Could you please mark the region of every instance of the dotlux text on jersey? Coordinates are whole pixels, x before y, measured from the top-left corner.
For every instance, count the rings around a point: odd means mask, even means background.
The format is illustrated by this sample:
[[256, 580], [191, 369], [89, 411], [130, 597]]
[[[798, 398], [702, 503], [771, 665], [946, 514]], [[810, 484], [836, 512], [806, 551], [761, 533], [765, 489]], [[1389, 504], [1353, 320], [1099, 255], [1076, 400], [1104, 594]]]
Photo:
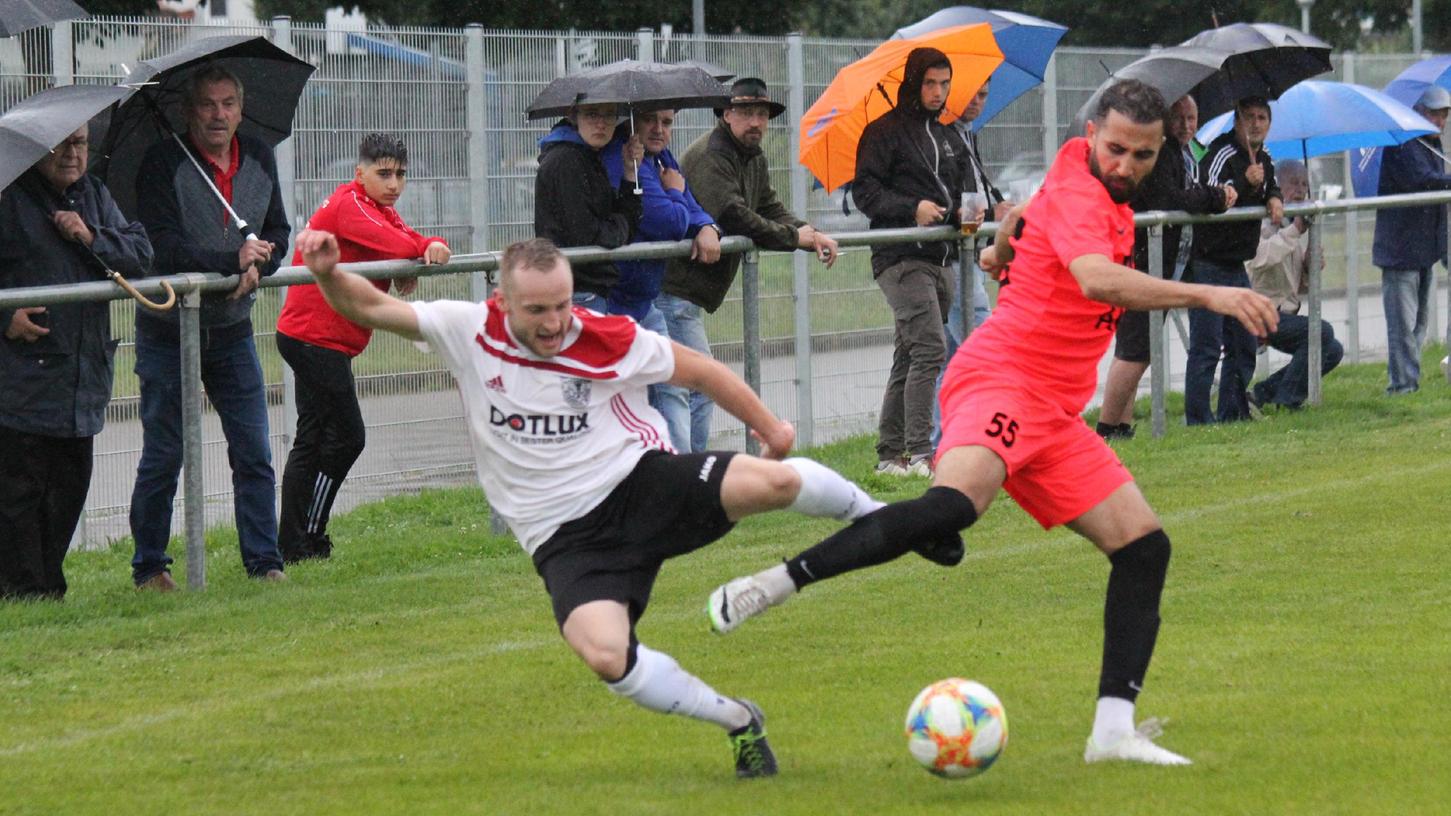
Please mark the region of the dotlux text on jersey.
[[490, 405], [490, 424], [496, 428], [503, 429], [520, 444], [549, 444], [567, 441], [591, 430], [588, 412], [564, 415], [540, 414], [507, 414]]

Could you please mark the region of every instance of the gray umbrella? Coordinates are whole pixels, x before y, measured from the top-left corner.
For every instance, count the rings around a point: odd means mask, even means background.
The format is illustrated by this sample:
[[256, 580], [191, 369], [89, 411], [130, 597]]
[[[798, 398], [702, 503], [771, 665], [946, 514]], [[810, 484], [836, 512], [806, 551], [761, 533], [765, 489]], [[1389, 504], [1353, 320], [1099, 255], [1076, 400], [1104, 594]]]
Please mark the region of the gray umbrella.
[[[133, 88], [118, 86], [72, 85], [48, 89], [23, 100], [0, 117], [0, 188], [8, 187], [28, 169], [76, 131], [135, 93]], [[81, 246], [105, 272], [107, 276], [145, 306], [158, 311], [168, 309], [175, 303], [175, 296], [169, 284], [161, 282], [167, 297], [161, 304], [149, 301], [118, 273], [108, 267], [94, 251], [82, 244]]]
[[1189, 93], [1198, 103], [1201, 120], [1207, 120], [1233, 108], [1236, 101], [1249, 95], [1273, 99], [1298, 82], [1330, 71], [1330, 46], [1314, 37], [1276, 24], [1234, 24], [1203, 32], [1178, 46], [1159, 49], [1112, 73], [1078, 111], [1068, 134], [1079, 135], [1103, 92], [1111, 83], [1123, 79], [1137, 79], [1159, 90], [1169, 104]]
[[0, 116], [0, 188], [6, 187], [75, 131], [116, 104], [124, 101], [134, 93], [133, 89], [115, 86], [71, 85], [45, 90], [22, 101]]
[[687, 65], [642, 62], [627, 59], [555, 79], [545, 87], [527, 110], [528, 119], [543, 119], [564, 116], [576, 105], [611, 103], [629, 107], [634, 112], [668, 109], [724, 107], [729, 101], [729, 91], [705, 70]]
[[221, 36], [198, 39], [167, 55], [141, 62], [123, 84], [140, 90], [118, 109], [107, 133], [96, 172], [103, 175], [123, 212], [134, 218], [136, 177], [145, 153], [155, 142], [176, 138], [186, 130], [183, 107], [190, 77], [196, 70], [216, 65], [231, 71], [242, 82], [244, 93], [243, 118], [239, 131], [274, 145], [290, 135], [299, 98], [314, 67], [259, 36]]
[[89, 17], [88, 12], [70, 0], [0, 0], [0, 37], [10, 37], [30, 29], [53, 24], [61, 21]]

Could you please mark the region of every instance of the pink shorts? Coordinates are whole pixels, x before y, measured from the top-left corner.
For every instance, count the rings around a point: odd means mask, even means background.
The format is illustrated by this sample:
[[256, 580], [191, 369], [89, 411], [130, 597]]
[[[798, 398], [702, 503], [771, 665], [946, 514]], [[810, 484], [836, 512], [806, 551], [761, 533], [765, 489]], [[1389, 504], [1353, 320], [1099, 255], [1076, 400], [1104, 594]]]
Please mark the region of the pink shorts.
[[944, 382], [940, 396], [942, 412], [942, 437], [936, 453], [938, 458], [952, 448], [975, 445], [991, 449], [1006, 464], [1005, 492], [1046, 529], [1077, 519], [1133, 478], [1109, 446], [1077, 415], [1035, 397], [1021, 387], [996, 383], [968, 383], [969, 377], [956, 377]]

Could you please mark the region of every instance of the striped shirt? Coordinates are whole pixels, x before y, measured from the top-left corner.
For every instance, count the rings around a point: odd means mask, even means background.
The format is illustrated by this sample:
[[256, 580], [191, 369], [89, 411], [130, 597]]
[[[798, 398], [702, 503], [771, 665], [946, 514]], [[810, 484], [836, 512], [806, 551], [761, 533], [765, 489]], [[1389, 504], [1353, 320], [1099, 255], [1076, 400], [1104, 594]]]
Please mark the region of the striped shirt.
[[673, 452], [664, 420], [647, 402], [647, 385], [667, 381], [674, 373], [673, 348], [664, 336], [640, 329], [629, 317], [606, 317], [577, 307], [560, 353], [548, 358], [535, 355], [514, 339], [502, 311], [493, 303], [439, 301], [413, 304], [422, 336], [452, 371], [461, 394], [480, 482], [491, 505], [505, 520], [530, 555], [564, 523], [581, 516], [599, 504], [629, 474], [645, 451], [655, 449]]

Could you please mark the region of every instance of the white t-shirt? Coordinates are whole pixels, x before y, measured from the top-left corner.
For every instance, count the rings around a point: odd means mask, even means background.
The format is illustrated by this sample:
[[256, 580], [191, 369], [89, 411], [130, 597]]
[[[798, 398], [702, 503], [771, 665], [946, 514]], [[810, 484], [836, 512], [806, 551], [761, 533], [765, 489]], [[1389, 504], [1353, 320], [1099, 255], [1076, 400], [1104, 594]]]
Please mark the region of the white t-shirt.
[[605, 316], [577, 307], [560, 352], [549, 359], [535, 355], [514, 339], [502, 311], [490, 302], [433, 301], [413, 303], [422, 336], [443, 359], [459, 384], [480, 480], [491, 507], [505, 520], [530, 555], [563, 524], [594, 509], [629, 474], [646, 450], [672, 451], [664, 419], [647, 403], [647, 385], [668, 380], [674, 373], [674, 355], [668, 338], [639, 328], [629, 317]]

